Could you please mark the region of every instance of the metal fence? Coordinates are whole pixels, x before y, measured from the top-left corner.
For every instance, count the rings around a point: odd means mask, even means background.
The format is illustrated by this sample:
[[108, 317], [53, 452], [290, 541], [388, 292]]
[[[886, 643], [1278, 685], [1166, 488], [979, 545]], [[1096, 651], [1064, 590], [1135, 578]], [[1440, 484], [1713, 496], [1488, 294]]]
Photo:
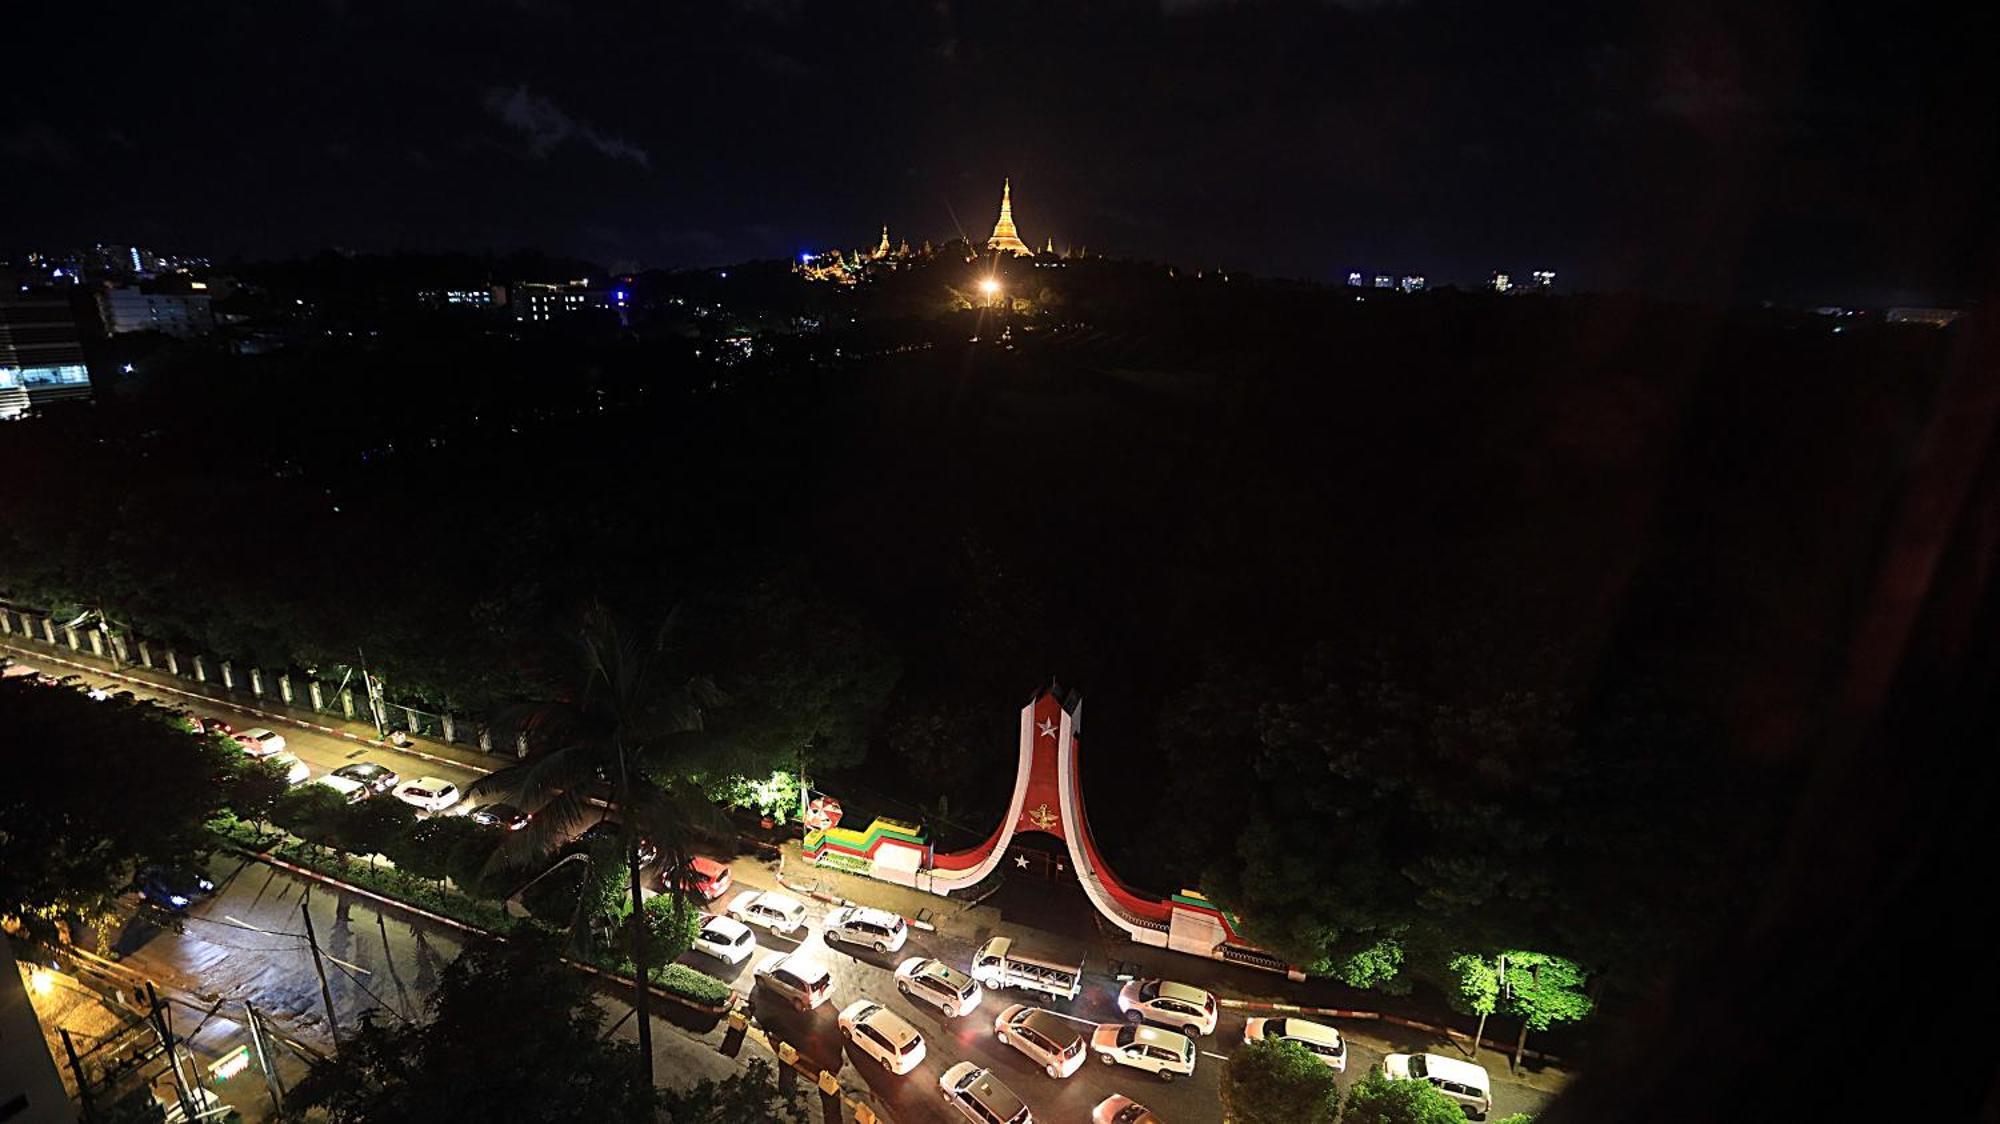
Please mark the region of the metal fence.
[[340, 668], [338, 676], [301, 669], [268, 669], [245, 665], [185, 647], [158, 643], [111, 627], [92, 611], [69, 620], [12, 605], [0, 605], [0, 640], [30, 642], [43, 647], [106, 659], [124, 665], [176, 677], [193, 684], [346, 721], [373, 724], [384, 737], [402, 735], [511, 756], [520, 752], [516, 738], [493, 733], [483, 720], [427, 710], [386, 697], [381, 684], [363, 669]]

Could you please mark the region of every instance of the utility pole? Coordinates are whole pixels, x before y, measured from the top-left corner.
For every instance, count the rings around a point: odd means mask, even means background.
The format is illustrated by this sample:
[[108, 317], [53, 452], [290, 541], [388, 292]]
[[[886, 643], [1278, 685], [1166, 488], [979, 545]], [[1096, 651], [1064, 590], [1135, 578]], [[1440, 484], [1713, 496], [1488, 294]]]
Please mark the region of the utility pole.
[[309, 910], [309, 901], [302, 898], [301, 909], [306, 934], [313, 956], [313, 960], [328, 1021], [328, 1034], [334, 1053], [338, 1054], [339, 1046], [336, 1014]]
[[65, 1028], [58, 1027], [59, 1032], [69, 1065], [73, 1074], [82, 1106], [84, 1120], [95, 1121], [96, 1117], [90, 1087], [69, 1031]]
[[145, 986], [148, 1003], [148, 1020], [168, 1058], [176, 1098], [182, 1110], [184, 1118], [190, 1121], [196, 1119], [196, 1109], [186, 1091], [186, 1078], [183, 1073], [179, 1055], [173, 1043], [173, 1038], [164, 1016], [164, 1004], [159, 998], [152, 982], [148, 981]]
[[364, 681], [364, 690], [369, 706], [370, 716], [377, 730], [378, 738], [385, 738], [387, 734], [381, 688], [377, 679], [370, 674], [366, 666], [365, 650], [357, 649]]
[[275, 1108], [279, 1114], [283, 1114], [283, 1088], [276, 1070], [276, 1052], [268, 1046], [260, 1015], [249, 1001], [245, 1000], [246, 1025], [249, 1030], [256, 1055]]

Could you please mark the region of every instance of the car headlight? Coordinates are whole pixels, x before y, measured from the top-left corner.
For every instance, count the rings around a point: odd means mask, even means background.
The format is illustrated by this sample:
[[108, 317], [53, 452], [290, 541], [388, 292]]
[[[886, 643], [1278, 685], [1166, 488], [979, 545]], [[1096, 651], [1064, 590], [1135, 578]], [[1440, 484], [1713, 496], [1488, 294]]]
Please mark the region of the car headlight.
[[169, 894], [169, 900], [174, 907], [184, 907], [188, 905], [191, 900], [179, 894]]
[[199, 889], [204, 892], [212, 892], [215, 888], [215, 884], [211, 881], [204, 878], [198, 881]]

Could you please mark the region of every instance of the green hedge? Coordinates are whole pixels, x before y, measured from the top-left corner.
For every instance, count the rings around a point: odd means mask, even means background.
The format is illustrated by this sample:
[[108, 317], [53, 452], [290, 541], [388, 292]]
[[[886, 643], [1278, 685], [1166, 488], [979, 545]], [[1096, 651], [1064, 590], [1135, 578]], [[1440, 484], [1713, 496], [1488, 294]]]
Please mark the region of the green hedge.
[[654, 982], [665, 991], [691, 1001], [710, 1006], [721, 1006], [726, 1004], [731, 993], [730, 987], [722, 981], [685, 965], [674, 963], [655, 970], [651, 973]]

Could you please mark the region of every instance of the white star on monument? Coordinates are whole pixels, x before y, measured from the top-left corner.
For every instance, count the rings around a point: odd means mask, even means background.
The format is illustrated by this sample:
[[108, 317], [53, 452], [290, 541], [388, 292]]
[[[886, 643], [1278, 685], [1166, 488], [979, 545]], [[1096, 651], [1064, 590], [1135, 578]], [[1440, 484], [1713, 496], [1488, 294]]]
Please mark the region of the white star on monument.
[[1043, 719], [1040, 723], [1038, 728], [1040, 735], [1052, 739], [1056, 739], [1056, 725], [1054, 721], [1049, 719]]
[[1013, 858], [1017, 867], [1024, 870], [1029, 867], [1029, 860], [1027, 856], [1023, 854], [1018, 854]]

